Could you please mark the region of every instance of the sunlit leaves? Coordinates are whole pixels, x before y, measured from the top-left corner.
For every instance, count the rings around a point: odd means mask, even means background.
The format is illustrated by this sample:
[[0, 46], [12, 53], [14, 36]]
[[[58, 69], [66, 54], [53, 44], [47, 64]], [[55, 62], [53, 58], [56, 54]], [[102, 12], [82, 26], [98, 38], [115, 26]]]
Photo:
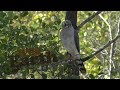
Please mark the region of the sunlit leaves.
[[[10, 70], [7, 69], [9, 67], [9, 63], [6, 56], [12, 55], [16, 54], [13, 52], [16, 52], [19, 48], [23, 48], [27, 47], [28, 48], [35, 47], [39, 47], [42, 52], [45, 50], [50, 50], [54, 55], [57, 54], [56, 56], [58, 57], [60, 44], [58, 42], [59, 38], [58, 37], [59, 34], [58, 33], [60, 29], [61, 18], [57, 17], [59, 16], [61, 17], [63, 15], [65, 15], [61, 12], [45, 11], [38, 11], [34, 12], [30, 11], [18, 11], [20, 12], [14, 11], [1, 11], [0, 14], [0, 19], [1, 17], [0, 24], [0, 57], [1, 63], [4, 67], [5, 68], [1, 71], [6, 73], [8, 71], [10, 74]], [[23, 79], [24, 77], [25, 79], [29, 72], [26, 71], [29, 69], [24, 70], [24, 69], [19, 72], [23, 74]], [[4, 62], [8, 64], [8, 67], [4, 66]], [[60, 16], [60, 12], [62, 15]], [[64, 18], [63, 16], [62, 18]]]
[[[7, 74], [10, 74], [11, 74], [10, 65], [8, 59], [7, 61], [7, 56], [12, 55], [14, 55], [17, 50], [21, 48], [33, 48], [37, 47], [43, 52], [49, 50], [56, 58], [60, 60], [64, 60], [65, 56], [63, 55], [66, 51], [61, 44], [59, 37], [59, 33], [61, 29], [61, 22], [64, 21], [65, 16], [65, 12], [63, 11], [0, 11], [0, 75], [2, 78], [6, 78]], [[82, 28], [81, 27], [79, 33], [80, 41], [79, 39], [80, 45], [80, 52], [81, 58], [89, 55], [94, 52], [107, 42], [110, 38], [109, 35], [109, 29], [108, 27], [102, 19], [98, 16], [97, 16], [89, 22], [85, 24]], [[41, 74], [36, 71], [40, 65], [37, 64], [32, 66], [32, 65], [28, 68], [24, 68], [20, 70], [17, 78], [30, 78], [34, 76], [34, 78], [66, 78], [67, 76], [67, 65], [59, 65], [58, 67], [50, 68]], [[90, 78], [94, 78], [94, 79], [103, 74], [103, 78], [108, 78], [108, 77], [107, 73], [106, 76], [104, 73], [108, 68], [109, 53], [110, 47], [109, 47], [94, 57], [89, 61], [85, 62], [85, 66], [89, 75]], [[119, 19], [120, 13], [118, 12], [112, 11], [114, 12], [108, 11], [109, 12], [106, 11], [100, 14], [104, 17], [105, 21], [106, 20], [110, 23], [112, 31], [113, 37], [114, 37], [117, 31], [117, 23]], [[77, 23], [78, 25], [94, 13], [93, 11], [78, 11], [77, 19]], [[119, 54], [120, 52], [119, 39], [117, 43], [116, 41], [115, 55], [114, 56], [115, 64], [119, 69]], [[116, 75], [113, 77], [119, 77], [118, 72], [117, 74], [114, 70], [112, 75]], [[105, 61], [103, 62], [101, 64], [101, 61]], [[32, 68], [31, 70], [29, 69]], [[12, 78], [12, 74], [11, 77]]]

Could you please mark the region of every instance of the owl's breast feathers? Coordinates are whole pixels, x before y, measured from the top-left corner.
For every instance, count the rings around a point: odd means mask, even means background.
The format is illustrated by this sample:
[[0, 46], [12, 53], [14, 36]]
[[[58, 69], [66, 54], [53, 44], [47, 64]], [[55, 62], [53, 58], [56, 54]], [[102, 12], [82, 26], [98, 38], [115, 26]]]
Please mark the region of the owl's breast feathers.
[[80, 59], [80, 56], [76, 46], [74, 34], [74, 29], [71, 25], [71, 27], [67, 27], [63, 28], [60, 34], [61, 41], [63, 45], [70, 54], [71, 54], [73, 60], [74, 59]]

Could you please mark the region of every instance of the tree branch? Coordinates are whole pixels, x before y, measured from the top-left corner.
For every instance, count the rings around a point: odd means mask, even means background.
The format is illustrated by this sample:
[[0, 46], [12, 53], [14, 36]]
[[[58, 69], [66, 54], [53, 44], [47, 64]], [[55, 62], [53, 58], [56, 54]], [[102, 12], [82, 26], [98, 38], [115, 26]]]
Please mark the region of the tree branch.
[[92, 54], [84, 58], [82, 58], [80, 59], [84, 62], [95, 56], [97, 54], [106, 48], [114, 42], [120, 37], [120, 34], [116, 36], [113, 40], [109, 41], [103, 46], [95, 52]]
[[103, 11], [99, 11], [93, 14], [93, 15], [89, 17], [85, 20], [79, 25], [77, 26], [77, 30], [78, 30], [84, 25], [91, 20], [96, 16], [102, 12]]

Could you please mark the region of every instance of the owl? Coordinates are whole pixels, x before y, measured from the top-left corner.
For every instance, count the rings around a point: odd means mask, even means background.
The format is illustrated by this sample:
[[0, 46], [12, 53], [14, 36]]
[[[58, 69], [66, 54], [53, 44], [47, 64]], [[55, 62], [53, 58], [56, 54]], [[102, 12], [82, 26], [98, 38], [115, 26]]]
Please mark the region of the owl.
[[[77, 34], [75, 29], [74, 29], [70, 20], [65, 20], [62, 24], [62, 31], [61, 29], [60, 36], [61, 42], [63, 46], [67, 51], [70, 55], [70, 59], [73, 60], [80, 60], [79, 48], [79, 44], [77, 44], [76, 37], [77, 39], [76, 35], [77, 37], [76, 33]], [[85, 73], [86, 71], [86, 70], [82, 61], [78, 61], [78, 63], [80, 71]]]

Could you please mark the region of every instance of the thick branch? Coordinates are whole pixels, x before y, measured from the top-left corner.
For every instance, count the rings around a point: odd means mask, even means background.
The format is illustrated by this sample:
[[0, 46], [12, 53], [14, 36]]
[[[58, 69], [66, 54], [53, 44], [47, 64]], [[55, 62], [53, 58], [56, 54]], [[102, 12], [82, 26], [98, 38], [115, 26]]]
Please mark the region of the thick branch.
[[79, 25], [78, 24], [77, 30], [78, 30], [84, 25], [91, 20], [96, 16], [102, 12], [103, 11], [99, 11], [93, 14], [93, 15], [89, 17]]
[[107, 43], [98, 50], [92, 54], [84, 58], [82, 58], [80, 59], [84, 62], [95, 56], [97, 54], [106, 48], [111, 44], [117, 40], [120, 36], [120, 34], [116, 36], [113, 40], [109, 41], [107, 42], [109, 43]]

